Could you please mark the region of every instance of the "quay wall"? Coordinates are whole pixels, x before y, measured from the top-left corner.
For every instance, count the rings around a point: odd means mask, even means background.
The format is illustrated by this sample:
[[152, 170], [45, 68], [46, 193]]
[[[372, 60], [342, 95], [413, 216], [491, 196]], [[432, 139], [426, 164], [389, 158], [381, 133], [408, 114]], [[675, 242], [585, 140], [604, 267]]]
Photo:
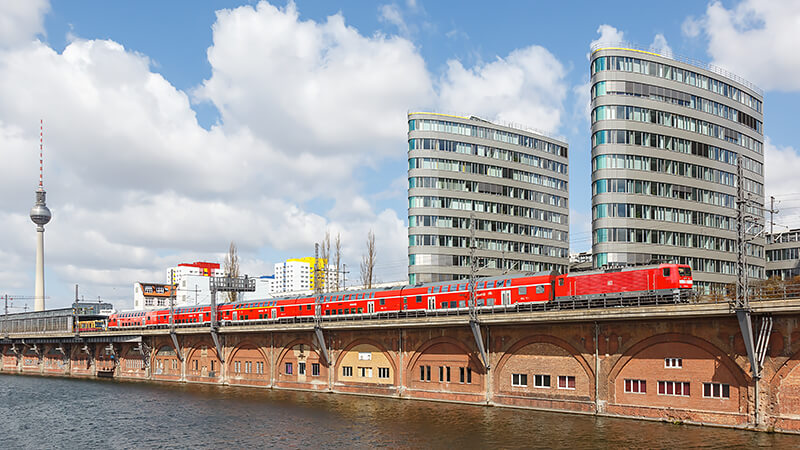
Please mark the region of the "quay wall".
[[177, 329], [177, 350], [169, 330], [145, 330], [84, 335], [85, 342], [75, 342], [74, 336], [23, 339], [18, 336], [0, 340], [0, 372], [53, 376], [92, 377], [190, 383], [207, 383], [280, 389], [295, 389], [513, 407], [800, 433], [800, 301], [753, 315], [756, 327], [767, 318], [773, 320], [760, 379], [753, 379], [738, 321], [726, 306], [706, 309], [666, 308], [646, 315], [634, 310], [585, 312], [582, 317], [564, 312], [528, 314], [511, 313], [482, 321], [480, 327], [490, 366], [486, 369], [472, 331], [465, 317], [436, 320], [374, 320], [345, 324], [323, 324], [323, 334], [331, 362], [326, 361], [311, 324], [222, 327], [219, 334], [220, 351], [207, 328]]

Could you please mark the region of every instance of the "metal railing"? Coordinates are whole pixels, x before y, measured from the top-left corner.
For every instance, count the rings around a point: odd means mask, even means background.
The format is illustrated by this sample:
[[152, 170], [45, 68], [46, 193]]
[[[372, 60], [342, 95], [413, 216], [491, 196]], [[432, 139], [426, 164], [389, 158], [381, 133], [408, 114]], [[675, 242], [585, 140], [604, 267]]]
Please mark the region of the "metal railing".
[[725, 69], [698, 59], [675, 54], [670, 51], [665, 51], [642, 46], [637, 44], [626, 42], [599, 42], [591, 45], [591, 52], [593, 53], [598, 50], [603, 49], [628, 49], [641, 51], [651, 53], [705, 70], [727, 78], [752, 90], [763, 98], [765, 92], [753, 83]]

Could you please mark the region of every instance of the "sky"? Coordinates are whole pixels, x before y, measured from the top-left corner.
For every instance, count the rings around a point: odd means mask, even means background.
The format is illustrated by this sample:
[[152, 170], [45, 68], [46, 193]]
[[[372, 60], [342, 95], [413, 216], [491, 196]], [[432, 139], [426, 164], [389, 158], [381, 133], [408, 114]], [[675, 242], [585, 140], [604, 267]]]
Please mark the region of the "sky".
[[[800, 155], [794, 105], [800, 104], [800, 25], [800, 0], [682, 1], [663, 2], [619, 1], [600, 6], [597, 2], [508, 1], [496, 2], [397, 0], [393, 2], [335, 1], [141, 1], [133, 2], [0, 0], [0, 295], [33, 296], [36, 228], [28, 216], [38, 181], [39, 120], [44, 120], [44, 183], [53, 217], [45, 232], [46, 295], [48, 307], [69, 306], [77, 283], [83, 299], [108, 299], [120, 309], [131, 308], [135, 281], [164, 282], [167, 267], [190, 261], [222, 261], [231, 241], [238, 245], [242, 272], [255, 276], [271, 274], [273, 264], [291, 257], [309, 256], [326, 231], [340, 236], [349, 279], [355, 281], [369, 230], [376, 235], [378, 282], [398, 281], [407, 278], [407, 112], [434, 111], [520, 124], [565, 139], [569, 143], [571, 252], [590, 250], [589, 52], [592, 42], [626, 42], [718, 65], [764, 88], [766, 193], [777, 199], [776, 230], [800, 227]], [[26, 304], [18, 299], [12, 312]]]

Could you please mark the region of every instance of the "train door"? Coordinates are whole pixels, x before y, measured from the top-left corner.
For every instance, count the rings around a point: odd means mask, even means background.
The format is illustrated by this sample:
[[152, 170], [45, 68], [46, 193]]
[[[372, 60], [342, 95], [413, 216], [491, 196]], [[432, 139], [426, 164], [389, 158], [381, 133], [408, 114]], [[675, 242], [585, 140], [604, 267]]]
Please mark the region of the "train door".
[[374, 313], [374, 301], [369, 301], [371, 302], [367, 302], [367, 312], [370, 314]]
[[430, 310], [434, 310], [435, 308], [435, 296], [431, 296], [429, 297], [428, 298], [428, 309]]
[[233, 321], [237, 320], [237, 312], [235, 309], [232, 313], [232, 319]]
[[273, 308], [271, 311], [271, 315], [272, 319], [276, 319], [277, 317], [277, 308]]
[[501, 301], [502, 305], [507, 306], [511, 305], [511, 294], [510, 290], [505, 290], [501, 291]]

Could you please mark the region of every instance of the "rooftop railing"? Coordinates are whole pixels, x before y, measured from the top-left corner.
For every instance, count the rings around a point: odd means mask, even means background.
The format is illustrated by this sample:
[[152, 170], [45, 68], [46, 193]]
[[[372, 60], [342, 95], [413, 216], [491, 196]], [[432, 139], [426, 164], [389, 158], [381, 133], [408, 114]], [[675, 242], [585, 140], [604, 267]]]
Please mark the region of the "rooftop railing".
[[628, 49], [650, 53], [703, 69], [722, 76], [742, 85], [752, 90], [763, 98], [765, 92], [753, 83], [725, 69], [698, 59], [675, 54], [673, 52], [644, 47], [640, 45], [626, 42], [599, 42], [591, 45], [592, 54], [601, 49]]

